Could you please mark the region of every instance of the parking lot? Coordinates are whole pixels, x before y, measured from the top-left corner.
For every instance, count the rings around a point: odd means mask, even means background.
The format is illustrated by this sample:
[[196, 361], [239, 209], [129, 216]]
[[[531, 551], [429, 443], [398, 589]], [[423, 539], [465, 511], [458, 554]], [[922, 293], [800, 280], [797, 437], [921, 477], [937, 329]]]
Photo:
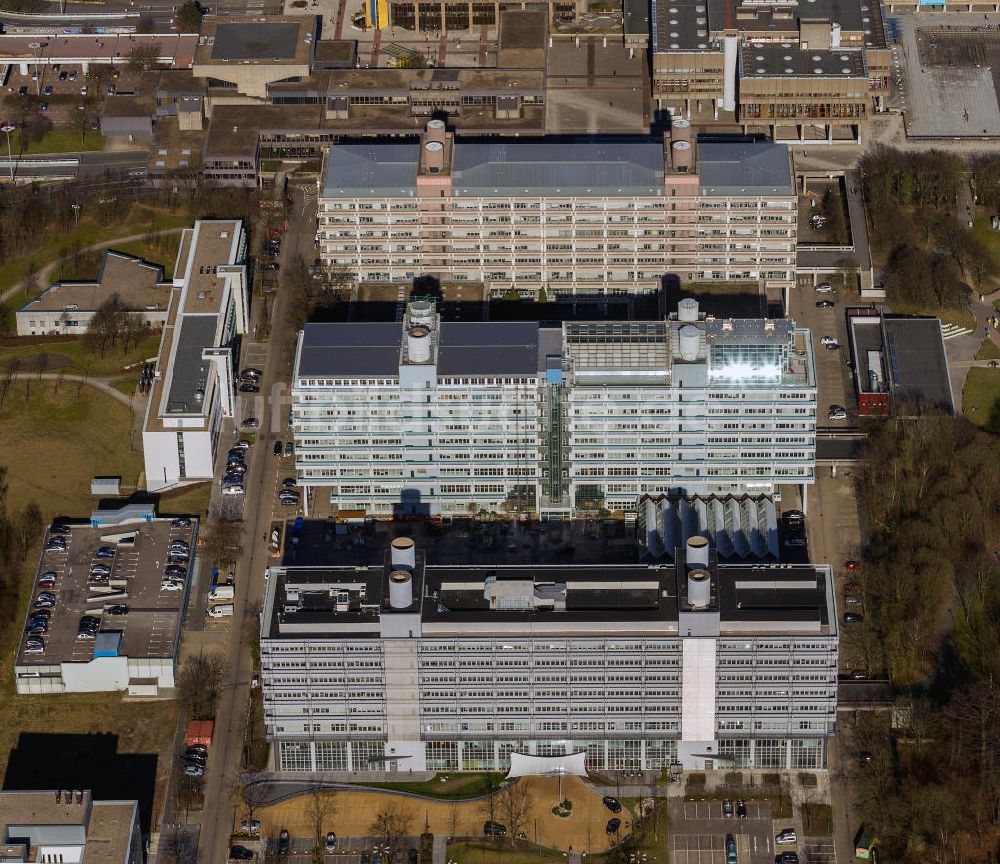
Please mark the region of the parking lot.
[[[336, 852], [323, 854], [324, 864], [360, 864], [362, 853], [367, 852], [372, 862], [380, 851], [382, 838], [370, 836], [338, 836]], [[301, 859], [302, 856], [313, 856], [313, 842], [311, 838], [291, 837], [289, 843], [288, 855]], [[407, 862], [408, 849], [418, 849], [419, 837], [414, 836], [401, 839], [397, 862]], [[266, 841], [265, 860], [269, 856], [277, 854], [277, 838], [271, 838]]]
[[[54, 597], [46, 632], [41, 635], [45, 648], [40, 652], [25, 653], [27, 633], [22, 639], [17, 663], [29, 666], [91, 661], [97, 638], [80, 638], [80, 621], [84, 615], [100, 620], [99, 630], [121, 633], [120, 654], [132, 657], [172, 657], [187, 590], [163, 590], [162, 583], [170, 543], [179, 539], [193, 549], [197, 525], [177, 526], [169, 518], [92, 527], [89, 523], [69, 525], [69, 531], [61, 534], [47, 531], [42, 546], [53, 536], [65, 537], [65, 549], [54, 549], [41, 552], [34, 585], [44, 576], [55, 584], [46, 591]], [[43, 592], [36, 586], [33, 596], [37, 599], [28, 613], [30, 619]], [[97, 579], [93, 571], [101, 566], [109, 569], [106, 578]], [[100, 557], [95, 553], [102, 547], [115, 550], [110, 557]], [[119, 614], [110, 614], [111, 607], [124, 607]]]
[[[847, 299], [844, 291], [836, 286], [832, 293], [817, 293], [811, 276], [799, 276], [797, 287], [791, 292], [790, 315], [800, 326], [808, 327], [812, 332], [817, 371], [818, 393], [817, 422], [819, 426], [849, 427], [857, 423], [857, 403], [848, 365], [849, 353], [844, 306], [855, 301]], [[827, 420], [828, 410], [831, 405], [843, 406], [847, 412], [847, 420]], [[820, 343], [823, 336], [834, 337], [840, 346], [831, 350]], [[830, 299], [835, 305], [831, 308], [819, 308], [815, 303]]]
[[[672, 801], [669, 806], [670, 830], [670, 859], [673, 864], [726, 864], [725, 839], [727, 834], [733, 834], [741, 862], [756, 864], [772, 864], [776, 853], [773, 828], [769, 804], [747, 801], [747, 818], [728, 817], [723, 815], [722, 801], [700, 802]], [[795, 847], [789, 845], [788, 850], [793, 851]]]

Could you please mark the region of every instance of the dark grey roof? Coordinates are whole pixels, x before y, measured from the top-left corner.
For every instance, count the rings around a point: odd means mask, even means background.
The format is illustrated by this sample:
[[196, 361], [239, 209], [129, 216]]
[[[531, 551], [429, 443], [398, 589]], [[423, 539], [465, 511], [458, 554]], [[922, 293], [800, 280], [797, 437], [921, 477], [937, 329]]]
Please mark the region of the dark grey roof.
[[327, 155], [323, 194], [327, 196], [339, 194], [361, 197], [404, 196], [415, 196], [417, 171], [420, 149], [418, 143], [401, 143], [379, 142], [372, 143], [332, 144]]
[[438, 348], [438, 374], [443, 375], [503, 375], [532, 375], [538, 372], [538, 324], [533, 322], [456, 322], [441, 324]]
[[459, 142], [455, 144], [452, 168], [453, 192], [456, 196], [488, 194], [495, 192], [557, 195], [618, 193], [627, 194], [663, 194], [664, 161], [662, 141], [657, 138], [632, 139], [511, 141], [501, 142]]
[[402, 327], [401, 323], [383, 323], [356, 322], [348, 323], [305, 324], [297, 372], [298, 376], [398, 376]]
[[202, 411], [202, 402], [194, 398], [199, 390], [204, 395], [212, 363], [202, 358], [203, 349], [215, 346], [216, 331], [218, 326], [218, 316], [209, 314], [182, 315], [174, 353], [172, 373], [167, 405], [167, 413], [186, 413], [197, 414]]
[[651, 0], [651, 33], [654, 52], [705, 50], [718, 52], [720, 49], [712, 44], [709, 33], [709, 21], [706, 12], [705, 0]]
[[907, 402], [916, 406], [922, 403], [934, 404], [954, 414], [955, 410], [948, 367], [939, 320], [935, 318], [899, 318], [885, 317], [883, 321], [885, 337], [885, 366], [894, 403]]
[[803, 50], [797, 46], [781, 45], [749, 45], [744, 45], [740, 57], [740, 77], [797, 77], [838, 78], [868, 78], [861, 49]]
[[698, 171], [701, 194], [706, 196], [749, 195], [795, 195], [794, 186], [786, 145], [766, 142], [699, 142], [697, 151]]
[[288, 59], [294, 57], [296, 50], [296, 41], [300, 27], [296, 23], [220, 23], [217, 27], [211, 55], [213, 59], [247, 60], [252, 59]]

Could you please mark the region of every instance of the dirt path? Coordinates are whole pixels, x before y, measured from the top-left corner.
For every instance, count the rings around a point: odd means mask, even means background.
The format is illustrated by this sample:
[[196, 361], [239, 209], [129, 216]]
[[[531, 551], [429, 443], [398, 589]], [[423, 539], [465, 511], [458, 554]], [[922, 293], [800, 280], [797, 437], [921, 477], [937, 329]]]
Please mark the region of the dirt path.
[[[558, 796], [558, 779], [553, 777], [529, 777], [517, 782], [527, 784], [530, 803], [526, 834], [529, 839], [547, 847], [580, 852], [603, 851], [609, 847], [606, 825], [612, 814], [603, 806], [601, 796], [589, 785], [576, 776], [563, 779], [563, 796], [573, 803], [573, 813], [565, 819], [554, 816], [550, 811]], [[391, 802], [411, 815], [411, 833], [419, 834], [427, 824], [433, 834], [483, 837], [483, 824], [489, 817], [488, 803], [483, 800], [449, 802], [372, 791], [360, 790], [335, 792], [335, 816], [329, 829], [341, 836], [369, 836], [374, 815]], [[305, 794], [258, 810], [264, 832], [271, 837], [285, 827], [293, 837], [311, 837], [310, 794]], [[632, 829], [627, 810], [622, 816], [621, 837]], [[503, 822], [503, 816], [499, 811], [494, 814], [497, 821]]]
[[108, 381], [117, 379], [103, 379], [71, 374], [51, 373], [39, 373], [28, 371], [15, 373], [14, 379], [34, 377], [36, 380], [51, 381], [61, 380], [65, 382], [81, 382], [97, 389], [120, 402], [135, 411], [137, 407], [129, 396], [111, 386]]
[[[41, 291], [47, 288], [52, 284], [51, 274], [62, 264], [71, 259], [77, 254], [82, 254], [90, 251], [112, 247], [118, 244], [124, 244], [144, 239], [146, 232], [95, 243], [85, 247], [76, 252], [61, 257], [41, 268], [38, 275], [38, 282]], [[5, 301], [22, 291], [22, 281], [19, 282], [0, 294], [0, 301]], [[180, 227], [159, 231], [160, 235], [177, 233], [186, 229]]]

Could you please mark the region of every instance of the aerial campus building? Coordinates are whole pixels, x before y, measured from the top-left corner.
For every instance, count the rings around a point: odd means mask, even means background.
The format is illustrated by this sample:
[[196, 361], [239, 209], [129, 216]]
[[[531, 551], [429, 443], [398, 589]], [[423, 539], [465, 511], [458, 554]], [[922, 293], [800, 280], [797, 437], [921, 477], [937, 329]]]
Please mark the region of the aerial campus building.
[[411, 301], [401, 323], [308, 324], [299, 336], [293, 369], [292, 411], [298, 481], [305, 490], [306, 513], [356, 509], [372, 514], [465, 514], [480, 511], [533, 513], [550, 519], [606, 509], [634, 513], [639, 495], [675, 492], [721, 494], [767, 494], [782, 484], [810, 485], [815, 473], [816, 378], [810, 332], [787, 320], [713, 318], [700, 314], [697, 302], [688, 299], [666, 320], [634, 322], [568, 322], [552, 328], [533, 323], [442, 322], [431, 301]]
[[193, 228], [183, 232], [174, 272], [173, 286], [143, 428], [143, 445], [147, 490], [156, 491], [189, 480], [212, 479], [215, 470], [214, 459], [222, 420], [233, 417], [236, 403], [234, 343], [239, 335], [248, 332], [249, 294], [245, 261], [247, 240], [241, 220], [198, 220]]
[[827, 565], [721, 565], [707, 539], [697, 535], [676, 551], [670, 564], [436, 565], [425, 560], [411, 537], [398, 537], [366, 565], [274, 567], [270, 569], [261, 622], [261, 666], [266, 732], [273, 744], [276, 771], [507, 770], [513, 753], [565, 761], [568, 771], [584, 752], [587, 769], [661, 769], [678, 763], [686, 769], [822, 769], [836, 720], [838, 640], [832, 573]]
[[747, 141], [700, 142], [685, 121], [676, 121], [669, 137], [468, 141], [454, 138], [441, 120], [432, 120], [419, 142], [366, 141], [331, 145], [319, 181], [318, 242], [322, 261], [371, 282], [404, 282], [431, 275], [445, 282], [483, 282], [493, 297], [515, 290], [522, 296], [584, 296], [657, 291], [669, 272], [686, 282], [750, 281], [781, 291], [794, 284], [798, 201], [786, 146]]

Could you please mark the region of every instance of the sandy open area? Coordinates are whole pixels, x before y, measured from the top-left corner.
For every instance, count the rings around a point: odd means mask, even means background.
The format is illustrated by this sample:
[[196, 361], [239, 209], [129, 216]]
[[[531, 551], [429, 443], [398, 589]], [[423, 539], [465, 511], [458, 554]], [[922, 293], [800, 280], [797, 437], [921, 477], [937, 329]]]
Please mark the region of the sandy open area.
[[[369, 791], [341, 791], [336, 793], [335, 814], [328, 829], [343, 837], [372, 835], [372, 817], [389, 801], [409, 810], [412, 817], [411, 834], [420, 834], [427, 823], [432, 834], [483, 837], [483, 823], [488, 817], [487, 801], [456, 802], [419, 799], [402, 795]], [[586, 782], [574, 776], [563, 779], [563, 795], [573, 803], [573, 813], [565, 819], [554, 816], [550, 809], [557, 801], [558, 779], [545, 777], [528, 777], [517, 782], [527, 784], [532, 805], [526, 833], [531, 841], [537, 828], [537, 842], [545, 846], [564, 850], [595, 851], [607, 849], [608, 843], [605, 827], [612, 814], [603, 805], [601, 799]], [[294, 837], [310, 836], [310, 795], [303, 795], [262, 809], [258, 817], [266, 834], [275, 835], [283, 827]], [[631, 829], [631, 822], [627, 809], [622, 811], [622, 837]], [[495, 819], [502, 822], [499, 812]]]

